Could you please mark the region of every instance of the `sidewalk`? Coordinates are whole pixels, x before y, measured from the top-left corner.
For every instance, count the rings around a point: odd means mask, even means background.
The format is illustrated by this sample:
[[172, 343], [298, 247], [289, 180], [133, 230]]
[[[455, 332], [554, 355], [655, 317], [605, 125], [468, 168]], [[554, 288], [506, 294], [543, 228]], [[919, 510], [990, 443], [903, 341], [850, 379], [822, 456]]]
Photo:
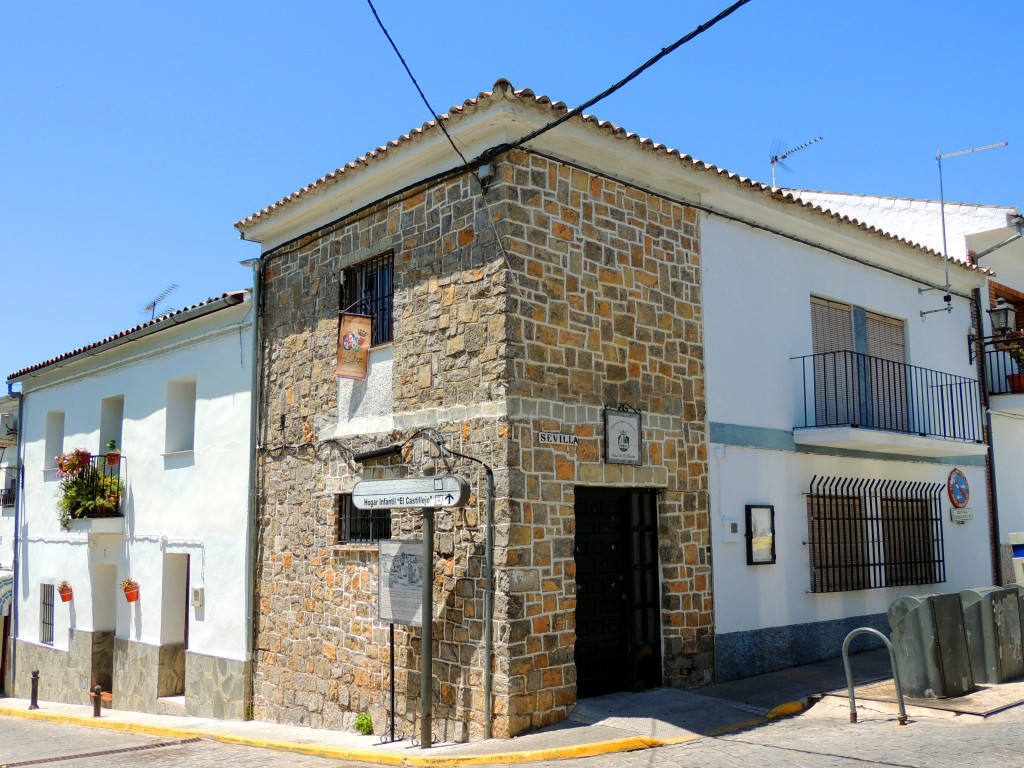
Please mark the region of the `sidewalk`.
[[[688, 691], [664, 688], [638, 693], [620, 693], [581, 701], [568, 721], [512, 740], [494, 739], [464, 744], [441, 743], [424, 750], [406, 740], [382, 745], [379, 737], [253, 721], [242, 722], [150, 714], [104, 709], [101, 718], [92, 718], [92, 707], [40, 701], [39, 710], [30, 710], [26, 699], [0, 699], [0, 715], [112, 729], [178, 739], [201, 737], [226, 742], [381, 765], [428, 766], [522, 763], [580, 757], [679, 743], [746, 728], [804, 710], [819, 694], [847, 688], [842, 659], [833, 660]], [[851, 665], [857, 685], [891, 677], [887, 653], [883, 650], [853, 655]]]

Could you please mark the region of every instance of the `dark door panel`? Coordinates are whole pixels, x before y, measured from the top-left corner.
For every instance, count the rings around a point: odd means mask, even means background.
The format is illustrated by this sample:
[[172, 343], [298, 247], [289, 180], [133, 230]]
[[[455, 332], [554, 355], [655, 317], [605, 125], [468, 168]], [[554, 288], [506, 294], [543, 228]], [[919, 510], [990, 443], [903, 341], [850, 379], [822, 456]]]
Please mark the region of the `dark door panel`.
[[581, 698], [660, 684], [660, 622], [657, 580], [656, 506], [654, 493], [604, 488], [576, 488], [576, 534], [575, 549], [577, 590], [575, 655], [577, 671], [577, 696]]

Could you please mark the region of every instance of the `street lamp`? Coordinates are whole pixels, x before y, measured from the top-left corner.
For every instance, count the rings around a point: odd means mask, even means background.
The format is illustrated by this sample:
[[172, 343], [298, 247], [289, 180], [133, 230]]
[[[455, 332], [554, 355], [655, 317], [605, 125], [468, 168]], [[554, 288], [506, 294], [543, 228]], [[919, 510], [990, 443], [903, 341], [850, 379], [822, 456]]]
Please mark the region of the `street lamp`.
[[991, 321], [993, 335], [998, 336], [1002, 336], [1016, 328], [1016, 311], [1013, 305], [1009, 304], [1004, 298], [999, 297], [996, 302], [996, 306], [988, 310]]

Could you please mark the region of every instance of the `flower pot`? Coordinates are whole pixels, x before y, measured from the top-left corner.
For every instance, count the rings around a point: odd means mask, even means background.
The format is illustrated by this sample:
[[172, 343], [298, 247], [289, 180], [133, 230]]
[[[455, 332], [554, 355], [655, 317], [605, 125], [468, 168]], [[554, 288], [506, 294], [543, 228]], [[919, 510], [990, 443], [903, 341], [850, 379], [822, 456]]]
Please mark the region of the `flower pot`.
[[1009, 374], [1006, 376], [1007, 386], [1011, 393], [1024, 393], [1024, 373], [1019, 373], [1017, 374]]
[[119, 452], [108, 452], [106, 455], [106, 464], [110, 467], [114, 467], [118, 466], [121, 456]]
[[127, 602], [132, 603], [137, 601], [139, 597], [139, 590], [138, 586], [133, 588], [125, 589], [124, 592]]
[[59, 590], [59, 594], [61, 598], [62, 602], [68, 602], [72, 600], [73, 594], [73, 590], [70, 588], [63, 590]]

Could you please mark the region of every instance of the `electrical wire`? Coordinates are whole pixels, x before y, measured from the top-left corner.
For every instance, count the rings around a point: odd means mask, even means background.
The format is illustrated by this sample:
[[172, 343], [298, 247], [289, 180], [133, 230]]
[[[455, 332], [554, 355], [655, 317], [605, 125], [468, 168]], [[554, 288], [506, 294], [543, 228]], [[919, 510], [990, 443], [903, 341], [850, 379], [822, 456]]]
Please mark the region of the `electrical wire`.
[[751, 0], [739, 0], [730, 6], [656, 54], [621, 80], [592, 98], [545, 125], [508, 144], [496, 149], [503, 151], [521, 146], [560, 125], [619, 90], [663, 58], [706, 31], [750, 1]]
[[435, 122], [460, 158], [466, 168], [483, 188], [483, 183], [474, 170], [470, 167], [469, 163], [457, 146], [448, 132], [443, 121], [431, 105], [428, 100], [394, 41], [382, 21], [373, 4], [372, 0], [366, 0], [381, 30], [384, 34], [408, 75]]

